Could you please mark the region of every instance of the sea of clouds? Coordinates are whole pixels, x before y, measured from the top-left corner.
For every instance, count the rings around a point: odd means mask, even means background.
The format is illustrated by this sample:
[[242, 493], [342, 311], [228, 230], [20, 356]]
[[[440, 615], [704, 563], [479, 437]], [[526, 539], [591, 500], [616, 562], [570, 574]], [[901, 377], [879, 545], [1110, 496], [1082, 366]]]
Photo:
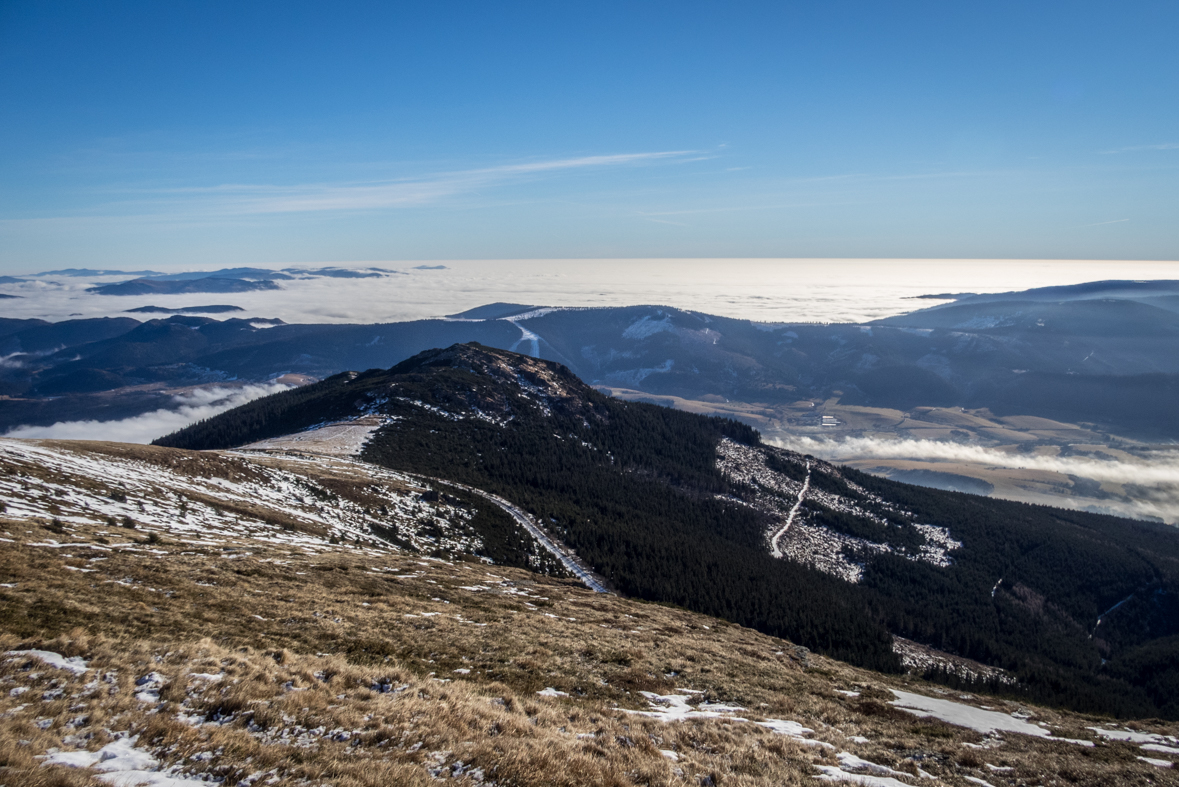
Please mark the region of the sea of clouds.
[[120, 315], [127, 309], [150, 305], [174, 308], [215, 303], [237, 305], [246, 310], [223, 316], [275, 318], [297, 323], [380, 323], [439, 317], [497, 301], [543, 306], [665, 305], [722, 316], [768, 322], [865, 322], [933, 305], [937, 300], [912, 300], [919, 296], [944, 293], [999, 292], [1107, 279], [1179, 279], [1179, 262], [1105, 261], [729, 259], [662, 259], [658, 260], [472, 260], [425, 263], [391, 262], [340, 263], [341, 267], [377, 266], [398, 271], [381, 279], [310, 278], [279, 282], [280, 290], [243, 293], [130, 296], [95, 295], [86, 291], [93, 283], [126, 280], [126, 276], [83, 278], [52, 276], [0, 286], [0, 292], [21, 297], [3, 300], [5, 316], [53, 320]]
[[274, 383], [231, 388], [221, 387], [202, 388], [173, 397], [174, 409], [161, 409], [120, 420], [102, 421], [93, 420], [61, 422], [48, 426], [19, 426], [7, 432], [4, 436], [12, 438], [29, 438], [95, 440], [147, 444], [155, 439], [258, 398], [285, 390], [293, 386]]

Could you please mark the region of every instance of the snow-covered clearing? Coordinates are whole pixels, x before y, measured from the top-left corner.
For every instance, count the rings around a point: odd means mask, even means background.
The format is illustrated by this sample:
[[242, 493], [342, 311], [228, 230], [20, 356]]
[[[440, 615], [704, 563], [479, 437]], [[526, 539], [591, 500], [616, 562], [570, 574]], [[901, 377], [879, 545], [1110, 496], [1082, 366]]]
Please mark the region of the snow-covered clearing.
[[546, 307], [499, 319], [509, 322], [521, 331], [521, 338], [508, 349], [514, 352], [518, 350], [521, 344], [528, 343], [529, 347], [528, 355], [535, 358], [539, 358], [539, 343], [541, 338], [535, 333], [521, 325], [520, 321], [542, 316], [559, 309]]
[[894, 635], [892, 649], [900, 658], [902, 664], [907, 670], [920, 674], [935, 669], [944, 669], [968, 680], [997, 680], [1007, 683], [1015, 683], [1015, 679], [1004, 670], [940, 651]]
[[649, 315], [645, 315], [626, 328], [622, 334], [622, 339], [639, 340], [647, 338], [657, 333], [665, 331], [675, 333], [676, 329], [671, 320], [670, 315], [665, 315], [661, 312], [656, 312], [663, 318], [658, 320]]
[[281, 450], [304, 451], [328, 455], [350, 457], [359, 455], [375, 431], [388, 422], [389, 417], [374, 415], [366, 415], [354, 419], [329, 423], [300, 432], [256, 442], [242, 447], [248, 450]]

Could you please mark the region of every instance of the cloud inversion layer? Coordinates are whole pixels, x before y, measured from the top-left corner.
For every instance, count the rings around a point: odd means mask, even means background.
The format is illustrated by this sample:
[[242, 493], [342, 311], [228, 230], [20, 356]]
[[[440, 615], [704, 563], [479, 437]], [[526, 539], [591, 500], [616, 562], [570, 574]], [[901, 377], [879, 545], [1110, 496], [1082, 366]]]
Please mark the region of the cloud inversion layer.
[[203, 419], [208, 418], [258, 398], [289, 389], [288, 385], [274, 383], [261, 385], [250, 385], [234, 389], [218, 387], [199, 389], [191, 393], [174, 397], [177, 409], [162, 409], [121, 420], [101, 421], [96, 420], [59, 422], [49, 426], [18, 426], [6, 433], [4, 437], [21, 438], [99, 440], [146, 444], [159, 437]]

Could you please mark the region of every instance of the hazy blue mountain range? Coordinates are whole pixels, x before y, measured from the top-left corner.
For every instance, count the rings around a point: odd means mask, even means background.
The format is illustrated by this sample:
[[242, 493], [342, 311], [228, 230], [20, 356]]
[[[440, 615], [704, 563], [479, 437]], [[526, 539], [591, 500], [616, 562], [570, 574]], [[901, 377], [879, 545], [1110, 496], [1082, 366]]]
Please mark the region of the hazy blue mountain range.
[[111, 269], [70, 268], [47, 271], [35, 274], [39, 277], [58, 276], [76, 277], [80, 278], [85, 277], [106, 276], [123, 275], [136, 277], [157, 276], [165, 275], [159, 272], [150, 270], [130, 271]]
[[[687, 398], [715, 398], [771, 404], [838, 396], [843, 403], [904, 409], [925, 405], [988, 408], [997, 415], [1035, 415], [1070, 422], [1090, 423], [1131, 436], [1155, 439], [1179, 438], [1179, 284], [1172, 282], [1107, 282], [997, 296], [967, 296], [955, 302], [868, 324], [765, 324], [655, 306], [578, 309], [540, 309], [518, 304], [493, 304], [448, 318], [379, 325], [281, 325], [261, 330], [258, 321], [180, 317], [144, 322], [105, 323], [98, 334], [69, 328], [74, 321], [57, 323], [50, 333], [23, 333], [35, 326], [28, 321], [0, 321], [6, 365], [0, 370], [0, 391], [13, 398], [0, 405], [0, 427], [86, 416], [87, 395], [147, 383], [179, 386], [214, 380], [263, 380], [288, 371], [322, 377], [347, 369], [387, 367], [427, 348], [470, 340], [562, 362], [587, 382]], [[220, 279], [226, 282], [276, 286], [272, 280]], [[59, 337], [51, 349], [42, 335]]]
[[215, 305], [168, 308], [151, 305], [129, 309], [124, 313], [133, 314], [137, 313], [152, 314], [209, 314], [245, 311], [241, 307], [230, 305]]
[[116, 283], [97, 285], [87, 290], [98, 295], [128, 296], [153, 295], [166, 295], [196, 293], [234, 293], [280, 289], [271, 278], [254, 281], [241, 278], [230, 278], [214, 276], [203, 276], [196, 278], [177, 279], [157, 278], [141, 278]]
[[327, 277], [332, 278], [376, 278], [398, 273], [397, 271], [381, 268], [362, 268], [358, 269], [331, 267], [312, 269], [295, 269], [275, 270], [255, 268], [229, 268], [212, 271], [197, 271], [168, 274], [155, 274], [121, 282], [102, 284], [89, 288], [89, 292], [101, 295], [124, 295], [210, 293], [230, 293], [280, 289], [276, 281], [289, 281], [299, 278]]

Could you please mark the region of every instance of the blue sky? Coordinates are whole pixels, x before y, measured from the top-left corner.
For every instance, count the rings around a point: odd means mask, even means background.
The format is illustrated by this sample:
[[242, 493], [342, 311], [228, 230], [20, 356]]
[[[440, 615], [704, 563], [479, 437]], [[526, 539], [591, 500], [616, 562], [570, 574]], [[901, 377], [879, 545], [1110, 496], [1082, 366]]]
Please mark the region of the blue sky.
[[351, 260], [603, 257], [874, 257], [1179, 259], [1179, 4], [1168, 2], [483, 3], [0, 2], [0, 269], [17, 272], [67, 266], [156, 268]]

